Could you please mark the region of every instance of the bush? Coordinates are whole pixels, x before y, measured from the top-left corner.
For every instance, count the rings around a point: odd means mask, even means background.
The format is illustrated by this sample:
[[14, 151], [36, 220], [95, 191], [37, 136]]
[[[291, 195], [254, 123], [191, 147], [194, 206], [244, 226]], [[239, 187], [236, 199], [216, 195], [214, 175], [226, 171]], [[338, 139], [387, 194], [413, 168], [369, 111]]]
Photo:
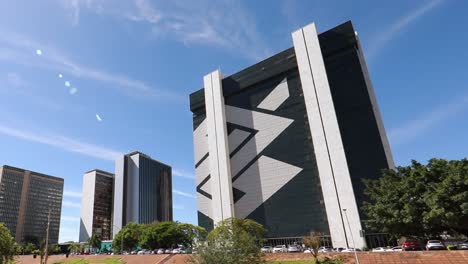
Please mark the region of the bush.
[[446, 247], [448, 248], [446, 249], [451, 250], [457, 250], [457, 246], [455, 245], [450, 245]]
[[265, 230], [261, 225], [251, 220], [243, 219], [229, 218], [219, 223], [216, 228], [209, 233], [206, 241], [200, 242], [196, 249], [199, 253], [194, 255], [189, 259], [189, 263], [198, 264], [239, 264], [243, 263], [248, 264], [253, 264], [264, 263], [263, 256], [260, 250]]

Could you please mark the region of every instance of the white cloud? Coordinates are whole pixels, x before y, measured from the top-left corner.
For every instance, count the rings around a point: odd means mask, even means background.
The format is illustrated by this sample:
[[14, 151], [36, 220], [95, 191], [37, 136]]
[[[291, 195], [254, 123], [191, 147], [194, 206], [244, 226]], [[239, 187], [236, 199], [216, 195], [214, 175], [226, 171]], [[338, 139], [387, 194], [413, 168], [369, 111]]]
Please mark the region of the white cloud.
[[177, 169], [173, 168], [175, 169], [172, 169], [172, 173], [174, 176], [186, 178], [190, 179], [194, 179], [194, 175], [188, 172], [183, 170]]
[[209, 1], [211, 0], [187, 1], [176, 0], [166, 1], [159, 0], [153, 1], [145, 0], [117, 1], [75, 0], [62, 2], [62, 6], [71, 12], [75, 25], [79, 22], [80, 10], [85, 8], [97, 14], [117, 17], [136, 23], [147, 25], [156, 36], [167, 37], [186, 44], [199, 44], [220, 47], [250, 59], [257, 60], [264, 58], [271, 53], [269, 49], [257, 30], [255, 18], [250, 11], [237, 1], [227, 0]]
[[186, 197], [192, 198], [196, 198], [196, 196], [191, 193], [185, 192], [179, 190], [173, 189], [173, 193], [176, 194]]
[[70, 216], [61, 216], [61, 221], [75, 222], [79, 222], [80, 221], [80, 217]]
[[382, 30], [381, 32], [368, 42], [370, 46], [366, 52], [366, 57], [370, 60], [381, 50], [383, 49], [385, 45], [398, 35], [398, 34], [412, 23], [425, 15], [438, 6], [444, 2], [444, 0], [430, 0], [404, 16], [399, 18], [392, 24], [387, 28]]
[[81, 204], [79, 203], [65, 200], [62, 202], [62, 206], [65, 207], [80, 208], [81, 206]]
[[63, 196], [68, 197], [77, 198], [81, 198], [82, 194], [81, 192], [72, 191], [68, 190], [66, 190], [63, 192]]
[[420, 136], [426, 132], [430, 130], [430, 128], [444, 121], [452, 116], [457, 113], [460, 112], [468, 107], [468, 94], [447, 104], [444, 104], [439, 106], [430, 112], [426, 114], [408, 122], [399, 127], [389, 130], [389, 137], [392, 145], [397, 145], [405, 143], [411, 140]]
[[[8, 46], [0, 48], [0, 60], [4, 60], [13, 63], [25, 66], [66, 73], [77, 78], [82, 78], [109, 84], [105, 86], [111, 89], [116, 89], [132, 97], [147, 99], [161, 99], [179, 101], [185, 100], [184, 96], [175, 92], [161, 89], [156, 89], [143, 81], [134, 79], [125, 75], [111, 73], [98, 69], [80, 64], [72, 60], [61, 52], [50, 46], [46, 46], [34, 40], [16, 33], [0, 28], [0, 44]], [[31, 54], [30, 50], [34, 50], [38, 47], [42, 47], [42, 50], [47, 51], [47, 55], [42, 55], [40, 59], [34, 58], [35, 54]]]
[[[43, 144], [58, 148], [70, 152], [78, 153], [87, 156], [100, 159], [114, 161], [119, 156], [124, 155], [124, 153], [108, 148], [88, 143], [75, 139], [60, 135], [46, 134], [42, 134], [35, 132], [28, 131], [2, 125], [0, 125], [0, 134], [6, 135], [20, 139]], [[172, 172], [174, 176], [191, 179], [195, 179], [193, 175], [183, 170], [173, 169]], [[63, 196], [76, 197], [81, 197], [81, 193], [70, 191], [65, 191]]]
[[66, 151], [73, 152], [96, 158], [114, 161], [118, 156], [123, 154], [121, 152], [107, 148], [87, 143], [60, 135], [40, 134], [41, 133], [27, 131], [5, 126], [0, 124], [0, 134], [2, 134], [29, 141], [43, 144], [55, 147]]

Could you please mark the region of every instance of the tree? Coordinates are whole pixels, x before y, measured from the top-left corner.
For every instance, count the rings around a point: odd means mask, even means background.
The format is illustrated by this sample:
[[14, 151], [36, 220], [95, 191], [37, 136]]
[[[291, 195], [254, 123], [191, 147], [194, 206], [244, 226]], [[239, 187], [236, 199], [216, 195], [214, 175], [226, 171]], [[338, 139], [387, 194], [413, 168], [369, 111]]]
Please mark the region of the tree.
[[81, 249], [82, 249], [80, 244], [78, 243], [73, 242], [69, 244], [68, 249], [70, 252], [75, 253], [81, 253]]
[[304, 237], [303, 242], [305, 246], [310, 248], [310, 251], [314, 258], [315, 262], [315, 263], [319, 263], [318, 258], [318, 251], [320, 247], [321, 243], [321, 234], [317, 232], [311, 232], [309, 236]]
[[198, 241], [204, 240], [206, 238], [207, 234], [206, 230], [202, 227], [189, 224], [181, 223], [183, 224], [179, 224], [179, 228], [183, 234], [183, 238], [180, 242], [180, 244], [182, 244], [187, 247], [193, 248], [194, 243]]
[[32, 243], [28, 243], [23, 247], [24, 251], [24, 254], [31, 254], [33, 250], [37, 249], [36, 248], [36, 246]]
[[101, 236], [102, 235], [95, 233], [93, 233], [89, 239], [87, 241], [90, 246], [94, 248], [98, 248], [98, 250], [101, 246], [101, 241], [102, 243]]
[[121, 250], [121, 244], [123, 238], [123, 250], [132, 250], [137, 247], [139, 243], [140, 237], [142, 234], [144, 229], [144, 225], [131, 222], [132, 223], [129, 223], [118, 232], [113, 241], [113, 251], [116, 252], [120, 252]]
[[15, 242], [8, 229], [1, 223], [0, 224], [0, 264], [4, 264], [14, 260], [14, 256], [18, 254], [17, 250], [17, 246]]
[[431, 159], [426, 166], [412, 160], [411, 166], [399, 167], [395, 170], [387, 170], [383, 172], [383, 176], [376, 180], [365, 180], [366, 188], [365, 192], [371, 200], [365, 203], [363, 208], [369, 218], [366, 222], [366, 228], [377, 231], [389, 233], [395, 237], [406, 236], [421, 238], [427, 238], [439, 236], [444, 231], [468, 236], [468, 190], [468, 159], [448, 161], [441, 159]]
[[197, 248], [198, 254], [192, 256], [189, 262], [196, 264], [215, 264], [220, 263], [229, 264], [250, 263], [248, 264], [264, 263], [263, 256], [260, 249], [265, 230], [261, 225], [251, 220], [231, 218], [223, 221], [218, 224], [215, 229], [208, 234], [206, 241], [199, 241]]

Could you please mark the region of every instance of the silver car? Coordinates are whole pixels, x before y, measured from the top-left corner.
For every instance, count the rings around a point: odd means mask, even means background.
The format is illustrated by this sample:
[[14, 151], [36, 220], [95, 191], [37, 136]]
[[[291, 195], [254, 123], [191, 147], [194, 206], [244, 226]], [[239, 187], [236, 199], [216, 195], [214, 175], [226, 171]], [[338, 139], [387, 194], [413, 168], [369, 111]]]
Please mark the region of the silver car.
[[273, 252], [273, 248], [270, 246], [264, 246], [261, 248], [261, 252], [264, 253], [271, 253]]
[[461, 243], [457, 245], [457, 248], [463, 250], [468, 250], [468, 240], [466, 240]]
[[287, 252], [292, 253], [301, 252], [301, 250], [298, 246], [294, 245], [289, 245], [287, 249]]
[[285, 245], [278, 245], [273, 248], [273, 253], [283, 253], [287, 252], [287, 249]]
[[442, 250], [446, 249], [445, 245], [440, 241], [438, 240], [429, 240], [426, 245], [426, 249], [429, 250]]

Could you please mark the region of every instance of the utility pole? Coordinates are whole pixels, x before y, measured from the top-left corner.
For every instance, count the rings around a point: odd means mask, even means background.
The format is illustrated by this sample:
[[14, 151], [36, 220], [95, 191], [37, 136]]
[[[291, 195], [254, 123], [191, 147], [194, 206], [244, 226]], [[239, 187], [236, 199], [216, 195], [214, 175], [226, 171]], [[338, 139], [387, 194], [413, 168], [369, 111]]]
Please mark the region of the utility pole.
[[357, 250], [356, 252], [355, 244], [351, 228], [347, 214], [347, 209], [342, 209], [345, 215], [351, 237], [351, 238], [353, 245], [353, 249], [356, 261], [356, 264], [360, 264], [359, 259], [357, 255]]
[[48, 244], [49, 236], [50, 222], [51, 212], [51, 208], [49, 207], [48, 219], [46, 233], [45, 249], [45, 259], [44, 264], [47, 264], [48, 256]]

